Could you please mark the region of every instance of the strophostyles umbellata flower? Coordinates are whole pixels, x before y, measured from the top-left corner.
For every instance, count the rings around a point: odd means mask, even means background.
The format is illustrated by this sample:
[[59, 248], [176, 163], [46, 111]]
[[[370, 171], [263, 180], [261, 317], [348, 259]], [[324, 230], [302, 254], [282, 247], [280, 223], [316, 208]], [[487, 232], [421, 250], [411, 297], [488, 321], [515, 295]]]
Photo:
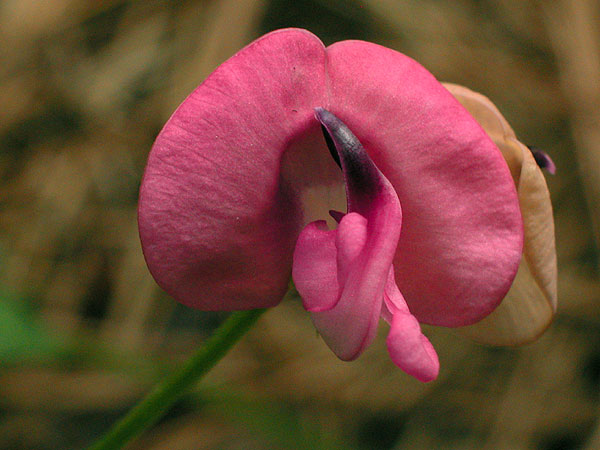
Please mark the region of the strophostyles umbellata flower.
[[[436, 378], [439, 368], [437, 355], [418, 322], [449, 327], [475, 325], [495, 310], [509, 291], [522, 259], [524, 229], [514, 169], [478, 122], [428, 71], [404, 54], [363, 41], [344, 41], [325, 47], [317, 37], [302, 29], [285, 29], [262, 36], [225, 62], [184, 101], [161, 131], [151, 151], [140, 192], [139, 225], [144, 254], [150, 270], [159, 285], [181, 303], [204, 310], [239, 310], [275, 306], [284, 296], [291, 276], [322, 338], [342, 360], [356, 359], [372, 340], [381, 316], [391, 324], [387, 345], [393, 362], [423, 382]], [[538, 268], [528, 264], [533, 279]]]

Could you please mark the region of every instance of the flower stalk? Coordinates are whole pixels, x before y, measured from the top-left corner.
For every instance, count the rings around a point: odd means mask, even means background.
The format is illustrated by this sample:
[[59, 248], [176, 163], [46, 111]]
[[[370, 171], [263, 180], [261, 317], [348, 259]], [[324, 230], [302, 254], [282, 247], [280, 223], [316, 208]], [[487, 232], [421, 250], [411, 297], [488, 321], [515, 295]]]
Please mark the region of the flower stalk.
[[118, 422], [99, 440], [87, 450], [112, 450], [119, 449], [157, 422], [179, 398], [221, 360], [233, 346], [251, 327], [266, 310], [261, 309], [234, 312], [215, 332], [197, 352], [177, 371], [171, 374], [161, 382], [124, 417]]

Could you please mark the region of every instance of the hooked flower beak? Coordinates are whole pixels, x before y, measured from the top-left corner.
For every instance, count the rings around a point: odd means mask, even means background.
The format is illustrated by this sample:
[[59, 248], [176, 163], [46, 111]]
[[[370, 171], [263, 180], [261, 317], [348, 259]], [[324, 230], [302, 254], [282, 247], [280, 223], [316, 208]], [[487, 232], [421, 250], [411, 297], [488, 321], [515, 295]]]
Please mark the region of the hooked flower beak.
[[372, 342], [380, 316], [392, 324], [387, 343], [393, 362], [424, 382], [436, 378], [440, 366], [434, 349], [420, 330], [419, 322], [454, 327], [476, 324], [495, 310], [513, 283], [523, 253], [523, 225], [516, 186], [501, 152], [475, 120], [437, 80], [419, 64], [398, 52], [363, 41], [342, 41], [325, 48], [318, 38], [305, 30], [284, 29], [264, 35], [224, 63], [183, 102], [164, 127], [152, 148], [142, 183], [138, 210], [140, 235], [147, 264], [158, 284], [181, 303], [203, 310], [237, 310], [275, 306], [285, 295], [290, 274], [325, 343], [343, 360], [355, 359]]

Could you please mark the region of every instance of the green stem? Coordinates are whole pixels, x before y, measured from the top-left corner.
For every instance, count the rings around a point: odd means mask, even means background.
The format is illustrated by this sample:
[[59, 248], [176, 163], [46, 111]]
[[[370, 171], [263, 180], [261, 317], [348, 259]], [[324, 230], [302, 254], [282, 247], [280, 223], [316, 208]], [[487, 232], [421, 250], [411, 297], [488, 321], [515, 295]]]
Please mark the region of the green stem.
[[88, 450], [109, 450], [118, 449], [158, 421], [163, 415], [181, 396], [188, 389], [213, 367], [228, 351], [249, 329], [265, 311], [264, 309], [234, 312], [215, 332], [197, 352], [188, 360], [182, 368], [170, 375], [160, 383], [139, 403], [124, 417], [111, 428], [101, 439], [91, 446]]

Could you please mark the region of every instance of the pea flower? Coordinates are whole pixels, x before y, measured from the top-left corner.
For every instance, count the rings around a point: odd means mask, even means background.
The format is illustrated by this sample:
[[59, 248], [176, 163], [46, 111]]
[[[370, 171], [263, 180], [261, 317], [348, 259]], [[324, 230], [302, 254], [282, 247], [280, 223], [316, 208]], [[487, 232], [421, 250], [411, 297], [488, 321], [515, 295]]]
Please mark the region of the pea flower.
[[466, 109], [431, 74], [409, 57], [377, 45], [360, 41], [342, 41], [327, 47], [307, 30], [287, 29], [272, 32], [251, 43], [215, 70], [178, 108], [155, 140], [142, 181], [139, 204], [139, 230], [146, 262], [158, 284], [181, 303], [204, 310], [239, 310], [275, 306], [285, 294], [291, 274], [303, 302], [323, 340], [343, 361], [357, 358], [372, 341], [381, 316], [391, 324], [386, 346], [394, 363], [423, 382], [437, 377], [440, 362], [431, 344], [422, 333], [418, 322], [449, 327], [473, 325], [493, 312], [510, 289], [520, 264], [523, 248], [523, 224], [516, 186], [501, 152]]

